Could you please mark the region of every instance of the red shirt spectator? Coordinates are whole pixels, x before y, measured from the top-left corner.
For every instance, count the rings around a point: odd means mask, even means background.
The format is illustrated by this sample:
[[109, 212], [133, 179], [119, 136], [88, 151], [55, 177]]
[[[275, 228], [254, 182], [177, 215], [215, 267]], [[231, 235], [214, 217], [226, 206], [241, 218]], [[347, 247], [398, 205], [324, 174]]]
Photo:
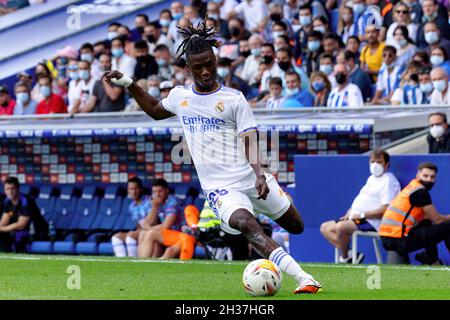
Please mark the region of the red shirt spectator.
[[64, 101], [62, 97], [58, 95], [52, 93], [50, 96], [42, 100], [38, 105], [36, 109], [36, 114], [40, 114], [61, 113], [67, 113], [67, 106]]
[[2, 85], [0, 85], [0, 115], [13, 115], [14, 111], [15, 104], [16, 104], [15, 100], [11, 99], [9, 95], [9, 92], [6, 86]]

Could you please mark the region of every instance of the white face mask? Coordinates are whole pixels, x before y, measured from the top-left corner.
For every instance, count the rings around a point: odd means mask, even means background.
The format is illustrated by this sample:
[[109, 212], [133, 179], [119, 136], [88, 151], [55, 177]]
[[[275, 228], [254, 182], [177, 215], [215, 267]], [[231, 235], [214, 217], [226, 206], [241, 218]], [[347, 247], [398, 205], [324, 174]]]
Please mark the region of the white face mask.
[[370, 173], [376, 177], [379, 177], [383, 175], [384, 173], [384, 168], [381, 164], [374, 162], [370, 164]]
[[444, 135], [445, 131], [444, 127], [440, 125], [434, 125], [434, 126], [430, 128], [430, 134], [433, 138], [438, 139], [442, 137]]

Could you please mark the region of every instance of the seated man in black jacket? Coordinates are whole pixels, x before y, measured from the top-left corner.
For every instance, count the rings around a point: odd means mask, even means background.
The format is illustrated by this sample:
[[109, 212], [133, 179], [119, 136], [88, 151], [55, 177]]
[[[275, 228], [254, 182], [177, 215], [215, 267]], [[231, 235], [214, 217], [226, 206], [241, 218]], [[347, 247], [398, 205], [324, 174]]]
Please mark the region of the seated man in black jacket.
[[26, 247], [30, 240], [30, 226], [32, 222], [34, 226], [34, 239], [44, 240], [48, 235], [48, 227], [47, 223], [40, 213], [40, 211], [35, 201], [30, 197], [20, 194], [20, 187], [18, 179], [14, 177], [8, 177], [4, 183], [4, 190], [6, 197], [3, 201], [0, 216], [0, 251], [10, 251], [21, 252], [26, 252]]
[[429, 115], [429, 123], [430, 131], [427, 136], [427, 140], [429, 145], [429, 153], [450, 153], [450, 136], [448, 128], [447, 117], [445, 113], [440, 112], [436, 112]]

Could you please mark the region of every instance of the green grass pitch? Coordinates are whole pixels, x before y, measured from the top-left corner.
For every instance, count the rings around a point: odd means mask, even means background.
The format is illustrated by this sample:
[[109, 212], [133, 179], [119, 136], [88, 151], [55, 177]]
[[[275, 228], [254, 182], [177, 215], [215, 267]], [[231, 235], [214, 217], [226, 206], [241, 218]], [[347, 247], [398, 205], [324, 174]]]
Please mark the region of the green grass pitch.
[[[295, 284], [294, 280], [284, 275], [282, 288], [276, 296], [268, 298], [253, 298], [244, 291], [241, 281], [242, 274], [247, 262], [226, 262], [193, 260], [188, 262], [172, 261], [119, 259], [114, 257], [58, 256], [1, 254], [0, 259], [0, 299], [154, 299], [211, 300], [279, 299], [283, 300], [361, 299], [450, 299], [450, 267], [379, 266], [380, 289], [368, 289], [367, 284], [369, 278], [374, 275], [367, 265], [356, 266], [327, 264], [302, 264], [305, 270], [313, 275], [322, 284], [324, 291], [315, 295], [292, 295]], [[68, 289], [67, 283], [73, 283], [70, 265], [80, 269], [80, 289]], [[369, 281], [373, 286], [377, 282]]]

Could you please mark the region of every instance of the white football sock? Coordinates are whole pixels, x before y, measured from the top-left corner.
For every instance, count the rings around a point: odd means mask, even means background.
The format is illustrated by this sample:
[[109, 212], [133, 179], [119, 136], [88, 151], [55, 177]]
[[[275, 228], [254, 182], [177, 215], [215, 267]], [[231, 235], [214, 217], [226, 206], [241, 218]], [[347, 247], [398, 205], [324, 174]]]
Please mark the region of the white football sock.
[[126, 246], [129, 258], [130, 257], [137, 257], [137, 240], [132, 237], [127, 236], [126, 239]]
[[114, 236], [111, 239], [111, 241], [113, 249], [115, 256], [120, 257], [126, 257], [126, 249], [124, 241], [119, 238], [120, 237]]
[[289, 275], [295, 278], [298, 283], [304, 278], [308, 279], [312, 279], [313, 277], [304, 271], [299, 265], [283, 248], [279, 247], [270, 253], [269, 260], [270, 260], [279, 266], [281, 270], [285, 272]]

